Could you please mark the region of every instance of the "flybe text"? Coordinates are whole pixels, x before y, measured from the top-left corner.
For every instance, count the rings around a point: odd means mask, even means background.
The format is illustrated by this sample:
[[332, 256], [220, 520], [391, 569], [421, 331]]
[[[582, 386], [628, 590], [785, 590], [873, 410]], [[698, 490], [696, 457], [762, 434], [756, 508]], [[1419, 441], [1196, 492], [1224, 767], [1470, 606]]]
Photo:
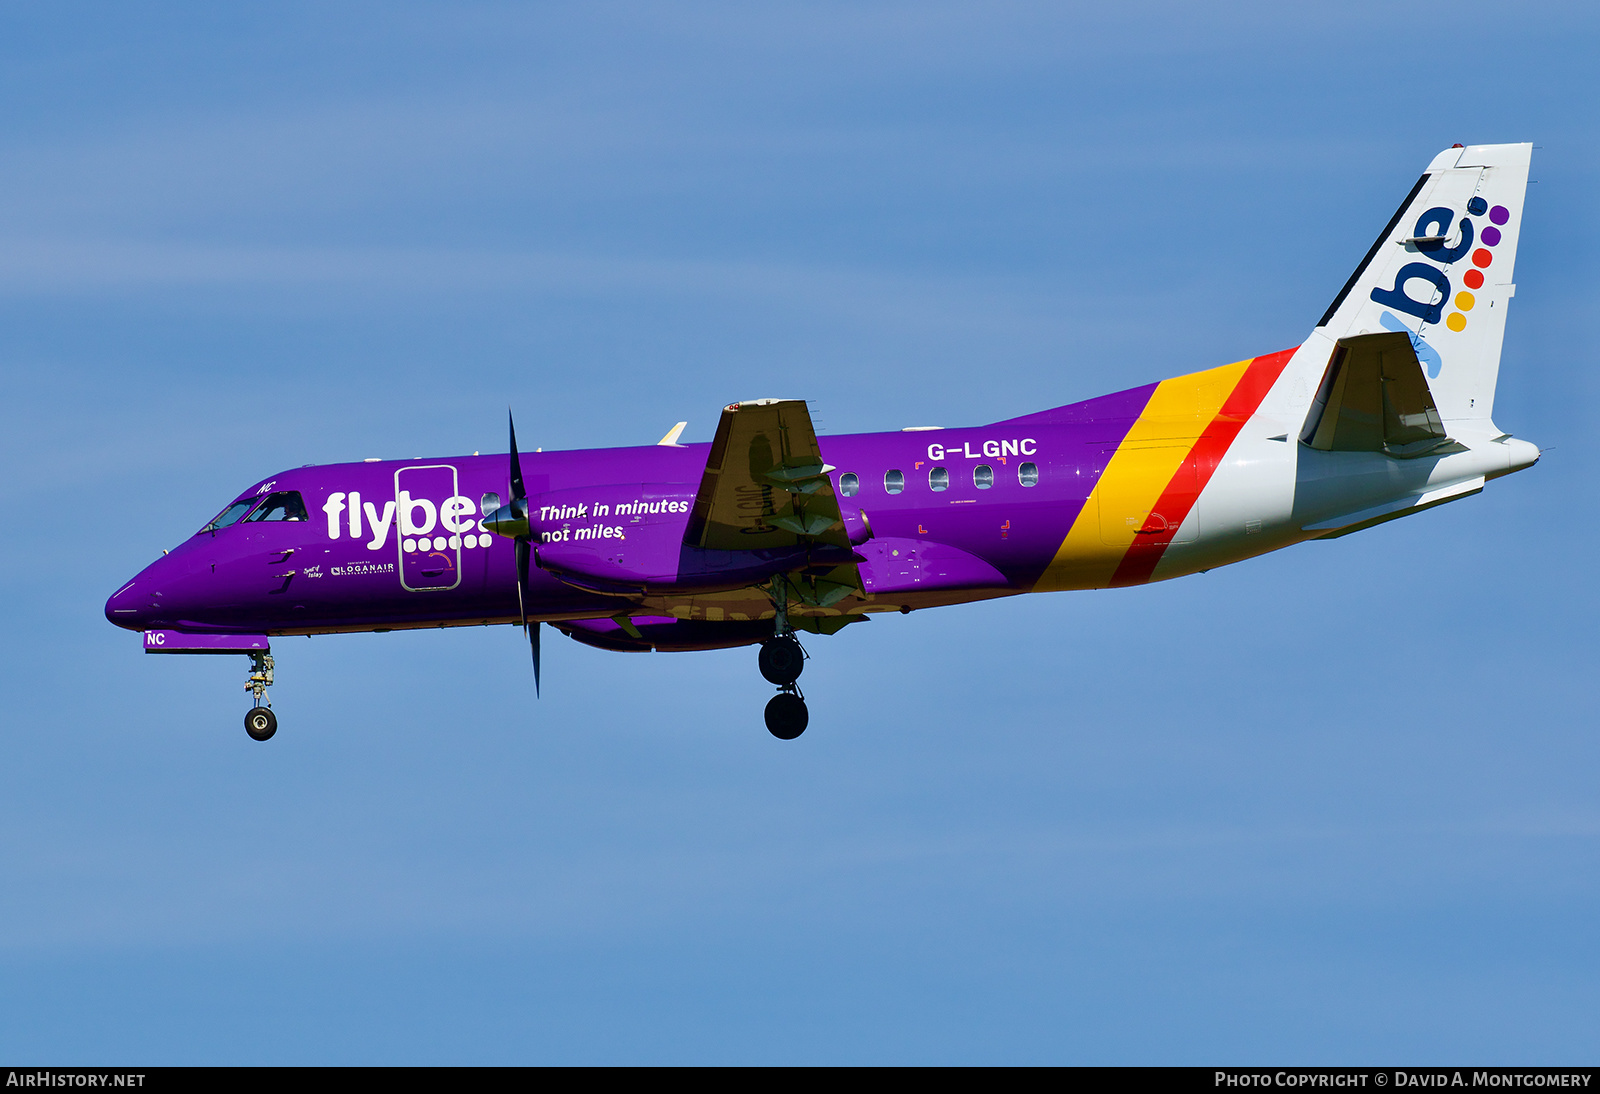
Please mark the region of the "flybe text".
[[327, 531], [329, 539], [338, 540], [347, 531], [350, 538], [358, 540], [371, 535], [366, 547], [370, 550], [382, 549], [392, 528], [398, 521], [400, 536], [426, 535], [438, 528], [461, 535], [477, 528], [476, 505], [469, 497], [451, 496], [438, 504], [426, 498], [415, 498], [402, 489], [394, 500], [383, 502], [381, 509], [371, 501], [363, 502], [359, 492], [332, 492], [322, 507], [327, 519]]
[[929, 459], [934, 461], [962, 458], [972, 459], [985, 458], [999, 458], [1018, 455], [1031, 456], [1036, 454], [1036, 440], [1032, 438], [1002, 440], [984, 440], [975, 452], [971, 442], [964, 442], [961, 447], [930, 444], [927, 450]]

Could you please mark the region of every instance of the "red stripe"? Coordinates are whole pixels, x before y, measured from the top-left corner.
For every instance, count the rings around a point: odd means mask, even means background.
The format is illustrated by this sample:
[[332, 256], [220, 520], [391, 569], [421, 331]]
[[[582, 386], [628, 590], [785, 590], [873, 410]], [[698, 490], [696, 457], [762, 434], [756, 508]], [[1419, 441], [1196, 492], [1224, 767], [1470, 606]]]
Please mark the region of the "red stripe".
[[1154, 520], [1148, 517], [1139, 537], [1124, 556], [1109, 584], [1113, 587], [1147, 583], [1171, 541], [1247, 420], [1254, 414], [1296, 350], [1291, 349], [1253, 359], [1212, 422], [1208, 425], [1155, 505], [1153, 512], [1166, 520], [1164, 527], [1157, 531]]

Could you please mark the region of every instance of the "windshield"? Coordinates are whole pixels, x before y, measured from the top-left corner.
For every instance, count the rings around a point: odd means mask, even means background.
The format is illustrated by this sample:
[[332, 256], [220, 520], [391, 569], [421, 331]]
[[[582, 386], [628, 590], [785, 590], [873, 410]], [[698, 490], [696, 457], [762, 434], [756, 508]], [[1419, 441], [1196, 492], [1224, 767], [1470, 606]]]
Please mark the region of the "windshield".
[[252, 497], [231, 503], [226, 509], [210, 522], [203, 527], [201, 531], [215, 531], [237, 522], [256, 504], [257, 498]]
[[307, 511], [300, 493], [296, 491], [284, 491], [269, 494], [264, 503], [247, 518], [249, 522], [274, 521], [308, 521]]

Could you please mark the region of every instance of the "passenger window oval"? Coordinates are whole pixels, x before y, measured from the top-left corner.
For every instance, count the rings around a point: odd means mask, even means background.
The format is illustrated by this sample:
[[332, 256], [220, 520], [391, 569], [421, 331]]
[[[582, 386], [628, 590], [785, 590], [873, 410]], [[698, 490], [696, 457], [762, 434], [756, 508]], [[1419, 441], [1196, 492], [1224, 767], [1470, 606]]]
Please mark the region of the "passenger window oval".
[[947, 469], [942, 467], [935, 467], [929, 471], [929, 484], [932, 491], [939, 492], [947, 490], [949, 486], [949, 474]]
[[886, 472], [884, 478], [884, 485], [886, 492], [892, 495], [902, 492], [905, 485], [905, 478], [903, 472], [898, 469], [893, 469]]
[[1024, 462], [1018, 466], [1018, 474], [1020, 485], [1024, 487], [1032, 487], [1038, 484], [1039, 478], [1039, 470], [1037, 464], [1032, 462]]
[[981, 464], [974, 467], [973, 476], [974, 485], [977, 489], [984, 490], [991, 488], [994, 483], [994, 474], [992, 466], [985, 464]]
[[847, 473], [841, 476], [840, 483], [840, 491], [843, 496], [854, 496], [859, 493], [860, 484], [859, 477], [853, 473]]

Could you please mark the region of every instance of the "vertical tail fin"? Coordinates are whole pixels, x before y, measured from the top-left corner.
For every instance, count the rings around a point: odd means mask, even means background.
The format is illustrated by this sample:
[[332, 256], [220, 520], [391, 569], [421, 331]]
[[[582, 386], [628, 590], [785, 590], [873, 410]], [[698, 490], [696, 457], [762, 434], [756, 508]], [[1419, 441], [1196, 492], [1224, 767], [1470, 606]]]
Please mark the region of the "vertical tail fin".
[[1333, 341], [1357, 335], [1403, 330], [1410, 336], [1440, 414], [1444, 421], [1491, 418], [1508, 301], [1514, 294], [1513, 272], [1532, 148], [1530, 144], [1455, 146], [1437, 155], [1319, 323], [1317, 332]]

